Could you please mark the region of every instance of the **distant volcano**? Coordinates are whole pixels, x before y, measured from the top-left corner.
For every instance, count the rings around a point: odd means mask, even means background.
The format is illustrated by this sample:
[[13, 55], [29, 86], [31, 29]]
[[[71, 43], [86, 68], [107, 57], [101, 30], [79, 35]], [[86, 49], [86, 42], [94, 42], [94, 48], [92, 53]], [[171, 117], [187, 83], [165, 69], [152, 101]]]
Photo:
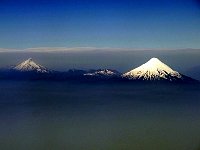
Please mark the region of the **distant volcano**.
[[33, 61], [32, 58], [30, 58], [26, 60], [21, 63], [13, 68], [13, 70], [24, 72], [34, 72], [43, 73], [47, 73], [51, 71], [41, 65], [38, 64]]
[[194, 80], [186, 76], [179, 73], [180, 72], [175, 71], [172, 69], [167, 65], [162, 62], [157, 58], [151, 58], [149, 61], [142, 65], [128, 72], [123, 74], [122, 77], [131, 80], [147, 80], [154, 81], [158, 80], [173, 81], [187, 81], [192, 80], [190, 81]]

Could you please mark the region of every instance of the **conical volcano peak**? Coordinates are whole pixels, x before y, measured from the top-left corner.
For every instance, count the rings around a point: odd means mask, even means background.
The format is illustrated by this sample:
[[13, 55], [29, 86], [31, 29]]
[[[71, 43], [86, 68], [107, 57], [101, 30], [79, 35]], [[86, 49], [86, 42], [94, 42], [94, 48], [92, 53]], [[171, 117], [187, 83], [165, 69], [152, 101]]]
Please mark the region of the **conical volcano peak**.
[[154, 57], [152, 58], [147, 62], [156, 63], [161, 63], [161, 61], [157, 58]]
[[29, 62], [34, 60], [31, 58], [29, 58], [25, 61], [29, 61]]
[[19, 65], [22, 66], [28, 66], [26, 65], [35, 66], [40, 66], [38, 64], [34, 62], [32, 58], [30, 58], [26, 60], [19, 64], [18, 67]]
[[32, 63], [36, 64], [33, 60], [32, 58], [28, 58], [28, 59], [22, 62], [21, 65], [23, 63], [24, 64], [28, 64]]
[[144, 64], [140, 66], [137, 68], [135, 69], [139, 70], [143, 70], [143, 71], [147, 70], [153, 72], [157, 72], [159, 70], [163, 70], [168, 73], [173, 72], [173, 70], [167, 65], [162, 62], [157, 58], [152, 58]]
[[181, 78], [181, 75], [177, 72], [173, 70], [167, 65], [162, 62], [157, 58], [151, 58], [151, 59], [142, 65], [124, 74], [123, 73], [123, 77], [126, 77], [131, 79], [135, 79], [152, 80], [158, 80], [163, 79], [167, 80], [169, 78], [171, 80], [175, 78]]
[[158, 58], [154, 57], [149, 60], [151, 61], [160, 61]]
[[[144, 64], [155, 65], [166, 65], [167, 67], [167, 65], [162, 62], [162, 61], [157, 58], [154, 57], [152, 58]], [[170, 66], [168, 66], [168, 67], [169, 67]]]
[[34, 71], [43, 73], [48, 72], [49, 72], [48, 69], [47, 69], [44, 67], [34, 62], [32, 58], [30, 58], [26, 60], [21, 63], [12, 69], [25, 72], [30, 71]]

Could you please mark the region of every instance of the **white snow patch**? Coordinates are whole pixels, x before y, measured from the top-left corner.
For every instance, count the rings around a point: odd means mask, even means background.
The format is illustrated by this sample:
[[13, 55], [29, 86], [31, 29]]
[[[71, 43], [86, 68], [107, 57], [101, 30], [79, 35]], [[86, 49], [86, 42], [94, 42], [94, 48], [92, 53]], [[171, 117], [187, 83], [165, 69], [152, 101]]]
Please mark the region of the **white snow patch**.
[[116, 73], [108, 69], [103, 69], [105, 70], [99, 70], [92, 73], [87, 73], [83, 75], [90, 76], [97, 76], [101, 75], [106, 76], [111, 76], [116, 75]]
[[49, 71], [48, 69], [36, 63], [31, 59], [33, 58], [30, 58], [26, 60], [15, 67], [12, 69], [25, 72], [30, 71], [34, 71], [42, 73], [48, 73]]
[[173, 70], [168, 66], [162, 62], [157, 58], [151, 58], [149, 61], [142, 65], [122, 75], [122, 77], [128, 78], [131, 79], [140, 79], [140, 78], [144, 80], [152, 80], [167, 79], [171, 80], [171, 76], [173, 78], [182, 78], [181, 74], [180, 74], [176, 71]]

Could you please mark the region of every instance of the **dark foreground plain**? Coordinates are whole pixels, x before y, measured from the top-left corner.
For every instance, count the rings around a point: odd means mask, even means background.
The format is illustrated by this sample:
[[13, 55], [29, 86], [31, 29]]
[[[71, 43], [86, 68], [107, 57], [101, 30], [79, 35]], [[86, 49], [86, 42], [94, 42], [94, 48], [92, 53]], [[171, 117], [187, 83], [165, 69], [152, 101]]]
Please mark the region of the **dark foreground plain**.
[[94, 150], [200, 150], [200, 86], [197, 84], [162, 84], [134, 83], [94, 82], [84, 83], [69, 82], [31, 81], [0, 81], [0, 149], [3, 150]]

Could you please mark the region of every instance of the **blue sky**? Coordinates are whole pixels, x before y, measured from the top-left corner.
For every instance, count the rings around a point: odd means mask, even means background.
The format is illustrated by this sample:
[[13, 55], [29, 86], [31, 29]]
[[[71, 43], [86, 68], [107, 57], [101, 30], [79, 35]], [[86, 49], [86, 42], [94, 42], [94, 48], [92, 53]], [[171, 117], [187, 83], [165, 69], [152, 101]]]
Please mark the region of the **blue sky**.
[[160, 49], [165, 48], [200, 48], [200, 2], [197, 0], [64, 0], [39, 0], [0, 0], [0, 48], [12, 48], [21, 49], [37, 47], [94, 47], [147, 48], [156, 48]]

